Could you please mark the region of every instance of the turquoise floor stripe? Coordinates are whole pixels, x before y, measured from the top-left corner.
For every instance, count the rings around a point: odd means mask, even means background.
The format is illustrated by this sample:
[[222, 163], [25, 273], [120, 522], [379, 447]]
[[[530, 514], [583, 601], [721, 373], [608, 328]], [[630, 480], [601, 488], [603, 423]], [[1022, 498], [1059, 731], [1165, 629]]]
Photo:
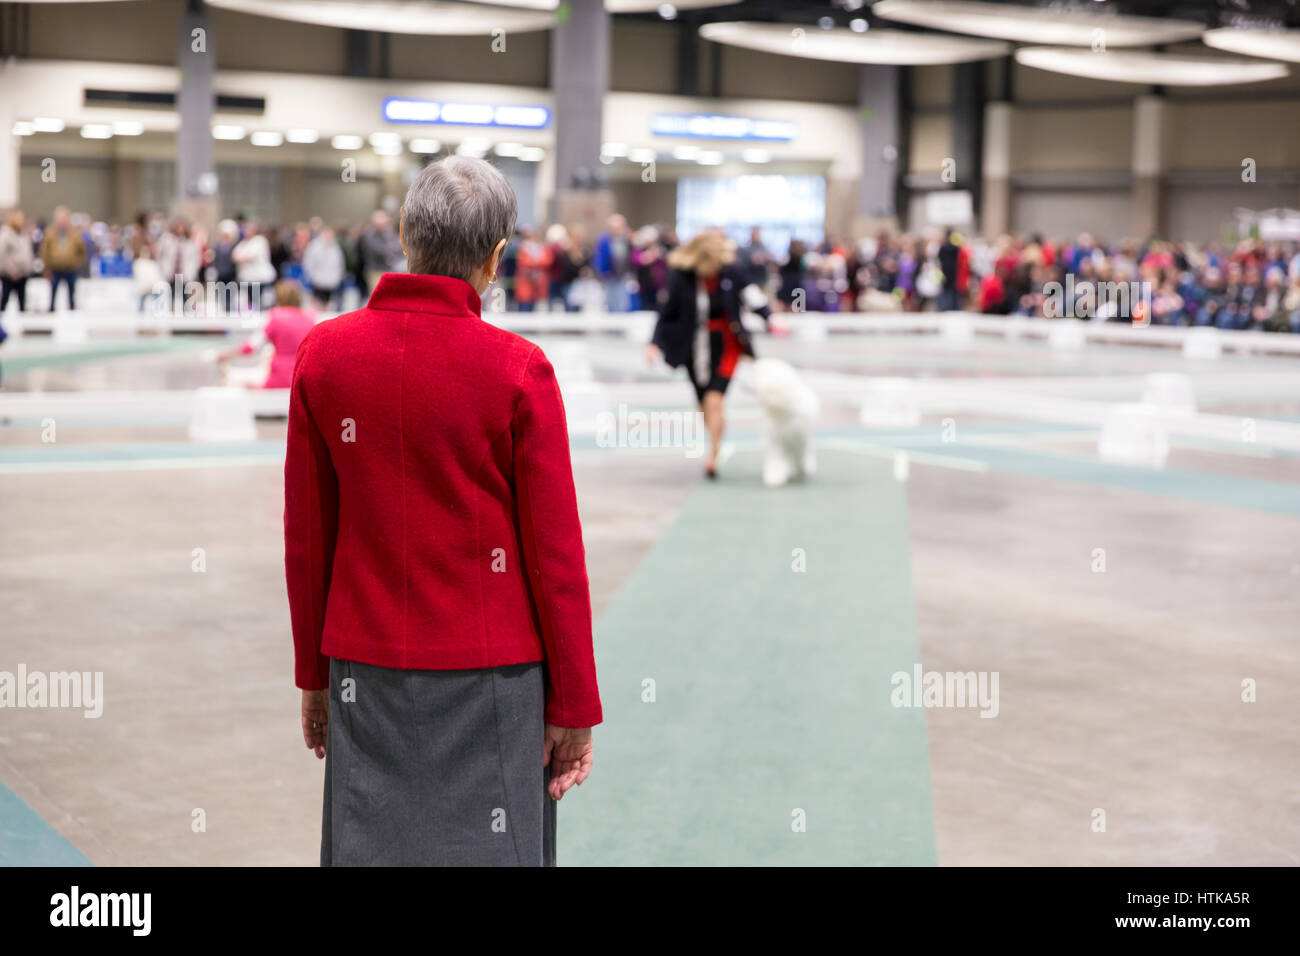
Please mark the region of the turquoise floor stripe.
[[[891, 675], [919, 661], [903, 486], [893, 480], [889, 464], [828, 452], [816, 483], [770, 491], [759, 484], [757, 454], [740, 453], [728, 463], [724, 480], [701, 487], [598, 622], [597, 658], [606, 722], [597, 731], [594, 776], [560, 806], [560, 864], [632, 864], [935, 864], [936, 856], [924, 714], [890, 707]], [[796, 547], [807, 554], [807, 572], [791, 571]], [[806, 813], [806, 833], [792, 830], [795, 810]], [[642, 702], [646, 679], [655, 681], [655, 702]]]
[[0, 783], [0, 866], [91, 866], [90, 861], [56, 830], [4, 785]]

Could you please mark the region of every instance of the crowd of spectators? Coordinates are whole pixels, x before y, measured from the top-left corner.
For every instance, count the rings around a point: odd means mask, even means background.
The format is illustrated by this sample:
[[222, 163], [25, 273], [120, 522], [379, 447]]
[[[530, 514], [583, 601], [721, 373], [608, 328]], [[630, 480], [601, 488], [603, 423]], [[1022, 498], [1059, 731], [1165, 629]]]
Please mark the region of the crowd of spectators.
[[[737, 262], [753, 282], [766, 290], [779, 312], [866, 312], [967, 310], [980, 313], [1300, 332], [1300, 251], [1293, 244], [1246, 238], [1232, 243], [1196, 243], [1161, 240], [1104, 242], [1086, 233], [1068, 239], [1005, 235], [991, 241], [945, 229], [906, 234], [884, 232], [852, 242], [791, 240], [784, 249], [769, 249], [757, 227], [737, 244]], [[49, 279], [51, 312], [63, 286], [67, 305], [75, 309], [76, 280], [92, 275], [133, 277], [144, 309], [160, 283], [216, 282], [263, 290], [267, 302], [244, 302], [245, 307], [268, 305], [276, 281], [297, 280], [323, 312], [342, 308], [344, 290], [355, 287], [362, 302], [382, 273], [406, 268], [398, 233], [390, 214], [379, 209], [365, 224], [329, 226], [319, 218], [286, 227], [241, 217], [221, 221], [211, 235], [184, 219], [143, 213], [129, 224], [103, 223], [59, 207], [49, 221], [30, 222], [14, 211], [0, 227], [0, 315], [12, 296], [20, 309], [28, 307], [25, 285], [29, 276], [42, 275]], [[667, 255], [679, 242], [672, 226], [653, 224], [634, 229], [617, 213], [592, 237], [580, 226], [521, 227], [509, 242], [501, 266], [501, 307], [523, 311], [627, 311], [654, 308], [667, 284]]]

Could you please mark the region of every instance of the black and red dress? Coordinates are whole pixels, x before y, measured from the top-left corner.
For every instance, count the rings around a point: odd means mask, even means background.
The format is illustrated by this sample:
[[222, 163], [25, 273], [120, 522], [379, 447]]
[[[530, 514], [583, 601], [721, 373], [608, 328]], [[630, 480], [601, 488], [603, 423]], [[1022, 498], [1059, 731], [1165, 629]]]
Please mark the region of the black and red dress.
[[[685, 367], [701, 403], [706, 392], [715, 391], [724, 395], [741, 356], [754, 357], [751, 339], [741, 320], [741, 291], [747, 283], [735, 267], [727, 266], [712, 277], [698, 277], [693, 271], [671, 270], [652, 341], [660, 350], [669, 367]], [[754, 310], [766, 319], [766, 307]]]

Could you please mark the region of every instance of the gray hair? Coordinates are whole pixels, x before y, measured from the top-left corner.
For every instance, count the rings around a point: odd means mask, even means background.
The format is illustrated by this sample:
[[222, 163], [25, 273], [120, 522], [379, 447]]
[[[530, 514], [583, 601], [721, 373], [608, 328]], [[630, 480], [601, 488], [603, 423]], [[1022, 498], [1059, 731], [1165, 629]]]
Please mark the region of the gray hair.
[[408, 190], [401, 211], [402, 233], [408, 256], [408, 272], [415, 274], [445, 275], [466, 280], [486, 262], [498, 243], [513, 233], [517, 215], [517, 199], [508, 181], [500, 171], [484, 160], [463, 156], [451, 156], [425, 167]]

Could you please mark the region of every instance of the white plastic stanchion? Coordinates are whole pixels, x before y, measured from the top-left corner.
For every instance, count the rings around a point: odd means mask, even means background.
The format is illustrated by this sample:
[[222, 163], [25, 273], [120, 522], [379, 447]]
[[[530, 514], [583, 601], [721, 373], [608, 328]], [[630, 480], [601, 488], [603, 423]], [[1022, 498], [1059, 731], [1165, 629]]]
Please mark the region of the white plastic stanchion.
[[53, 316], [53, 342], [57, 345], [78, 345], [85, 344], [88, 340], [87, 322], [83, 316], [75, 313], [61, 313]]
[[797, 340], [805, 342], [824, 342], [828, 337], [828, 331], [825, 321], [818, 317], [806, 313], [793, 317], [792, 322]]
[[1218, 360], [1222, 353], [1222, 341], [1221, 334], [1218, 329], [1211, 327], [1196, 327], [1188, 330], [1183, 341], [1182, 350], [1184, 357], [1193, 360]]
[[1196, 403], [1190, 377], [1180, 373], [1149, 373], [1146, 379], [1146, 387], [1141, 401], [1154, 407], [1164, 414], [1190, 417], [1196, 414]]
[[1081, 321], [1076, 319], [1057, 319], [1052, 321], [1052, 325], [1049, 333], [1049, 345], [1053, 350], [1062, 351], [1077, 351], [1083, 349], [1086, 344], [1086, 337], [1085, 330]]
[[921, 421], [921, 413], [917, 398], [915, 381], [903, 378], [881, 378], [868, 381], [860, 409], [860, 422], [867, 427], [898, 428], [917, 427]]
[[594, 370], [590, 357], [589, 348], [585, 342], [558, 341], [547, 345], [544, 351], [555, 371], [556, 376], [562, 386], [567, 382], [587, 382], [594, 380]]
[[190, 439], [197, 441], [251, 441], [256, 439], [257, 435], [252, 403], [247, 389], [224, 387], [205, 387], [195, 390], [194, 404], [189, 431]]
[[594, 434], [600, 425], [602, 417], [612, 414], [614, 409], [612, 394], [609, 388], [595, 381], [561, 380], [560, 385], [565, 408], [565, 415], [569, 429], [572, 434]]
[[1004, 333], [1007, 340], [1011, 341], [1015, 341], [1025, 337], [1029, 334], [1030, 325], [1030, 320], [1023, 316], [1013, 315], [1006, 318], [1004, 328]]
[[1105, 414], [1098, 444], [1098, 453], [1101, 460], [1111, 463], [1158, 469], [1164, 467], [1168, 457], [1169, 447], [1167, 430], [1160, 420], [1158, 410], [1152, 406], [1139, 403], [1121, 403], [1110, 407]]
[[944, 316], [942, 320], [941, 331], [943, 340], [949, 343], [959, 345], [966, 345], [972, 342], [975, 336], [974, 322], [967, 316], [959, 313]]

